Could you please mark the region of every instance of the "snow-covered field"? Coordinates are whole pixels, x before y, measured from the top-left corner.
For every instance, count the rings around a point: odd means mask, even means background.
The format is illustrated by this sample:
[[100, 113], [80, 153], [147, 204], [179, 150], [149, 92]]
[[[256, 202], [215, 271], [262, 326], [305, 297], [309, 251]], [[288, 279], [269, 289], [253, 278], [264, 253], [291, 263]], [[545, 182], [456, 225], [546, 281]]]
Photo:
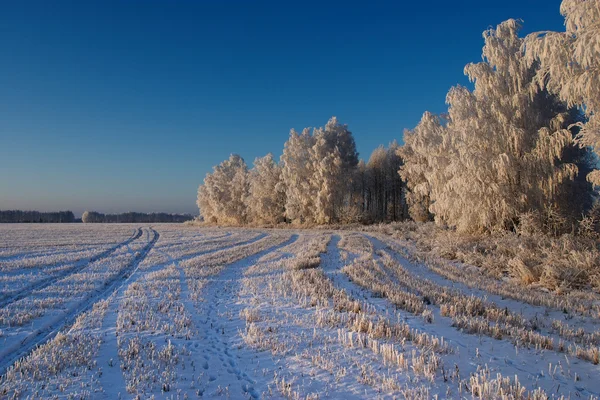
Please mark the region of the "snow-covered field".
[[569, 298], [492, 280], [470, 266], [418, 261], [411, 256], [410, 245], [382, 235], [345, 231], [203, 229], [172, 224], [142, 225], [74, 225], [0, 225], [0, 398], [151, 398], [312, 399], [395, 398], [418, 399], [445, 398], [597, 398], [600, 394], [600, 362], [599, 299], [594, 295]]

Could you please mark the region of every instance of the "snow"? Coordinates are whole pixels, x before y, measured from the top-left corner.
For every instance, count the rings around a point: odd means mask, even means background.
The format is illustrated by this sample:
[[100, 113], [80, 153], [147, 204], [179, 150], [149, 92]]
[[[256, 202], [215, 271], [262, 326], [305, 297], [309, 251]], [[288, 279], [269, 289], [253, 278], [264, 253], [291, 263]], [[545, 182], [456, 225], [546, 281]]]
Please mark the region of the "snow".
[[[442, 304], [424, 301], [418, 314], [392, 302], [392, 292], [404, 291], [423, 299], [424, 295], [407, 286], [401, 271], [459, 295], [475, 296], [528, 320], [539, 318], [538, 333], [561, 341], [561, 333], [552, 329], [552, 322], [563, 317], [561, 311], [504, 298], [438, 275], [432, 268], [405, 258], [392, 238], [345, 231], [274, 230], [195, 228], [172, 224], [130, 227], [126, 236], [99, 223], [92, 247], [88, 238], [77, 247], [77, 229], [62, 233], [69, 245], [68, 253], [80, 254], [91, 248], [97, 256], [79, 260], [77, 270], [56, 272], [42, 285], [22, 282], [26, 296], [3, 295], [2, 321], [14, 320], [14, 314], [30, 313], [25, 324], [0, 324], [1, 362], [0, 398], [175, 398], [289, 399], [440, 398], [500, 398], [499, 393], [521, 393], [522, 398], [538, 388], [550, 397], [596, 398], [600, 395], [599, 366], [573, 353], [518, 343], [506, 335], [499, 339], [457, 328], [452, 318], [442, 313]], [[20, 240], [32, 245], [53, 234], [52, 226], [13, 238], [7, 230], [0, 240], [0, 254], [8, 254], [11, 262], [32, 253]], [[386, 291], [378, 292], [352, 279], [352, 267], [370, 268]], [[574, 316], [567, 323], [589, 334], [596, 332], [598, 320], [588, 316]], [[42, 275], [54, 264], [0, 268], [0, 277], [15, 276], [32, 268]], [[36, 249], [36, 257], [60, 255], [60, 240]], [[9, 251], [8, 246], [19, 248], [20, 253]], [[570, 337], [566, 345], [579, 339]]]

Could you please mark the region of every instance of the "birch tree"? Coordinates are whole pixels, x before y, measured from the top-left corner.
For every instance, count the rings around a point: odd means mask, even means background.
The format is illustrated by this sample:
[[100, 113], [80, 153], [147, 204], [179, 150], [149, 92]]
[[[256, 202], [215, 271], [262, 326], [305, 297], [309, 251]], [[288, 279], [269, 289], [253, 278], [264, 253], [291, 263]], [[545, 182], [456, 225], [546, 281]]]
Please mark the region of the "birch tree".
[[354, 173], [355, 182], [353, 186], [352, 191], [358, 199], [356, 206], [361, 212], [361, 219], [365, 222], [374, 222], [397, 221], [405, 218], [405, 201], [403, 191], [403, 183], [398, 171], [402, 164], [402, 159], [399, 153], [401, 148], [395, 140], [387, 148], [382, 145], [373, 151], [367, 163], [361, 160]]
[[385, 175], [386, 187], [386, 218], [390, 221], [397, 221], [405, 218], [405, 204], [403, 184], [398, 172], [403, 163], [398, 151], [400, 147], [395, 139], [388, 147], [386, 150]]
[[[585, 114], [589, 121], [580, 124], [581, 128], [576, 141], [582, 146], [592, 146], [597, 154], [600, 150], [600, 96], [600, 28], [600, 0], [563, 0], [559, 10], [565, 18], [566, 32], [538, 32], [529, 35], [523, 44], [530, 65], [540, 65], [535, 78], [536, 86], [532, 87], [534, 91], [546, 89], [552, 93], [556, 94], [570, 106], [578, 106]], [[596, 171], [587, 176], [595, 185], [600, 185], [600, 173]]]
[[207, 174], [203, 185], [199, 187], [197, 203], [201, 214], [205, 221], [222, 224], [233, 224], [238, 225], [246, 223], [247, 219], [247, 213], [245, 200], [248, 196], [248, 171], [245, 161], [238, 155], [232, 154], [229, 159], [214, 167], [213, 173]]
[[411, 201], [420, 198], [429, 202], [428, 211], [435, 215], [436, 221], [466, 232], [477, 232], [508, 228], [517, 221], [522, 212], [560, 206], [557, 198], [563, 186], [574, 179], [578, 171], [576, 164], [562, 161], [565, 151], [573, 146], [573, 133], [566, 128], [572, 123], [568, 106], [544, 90], [531, 95], [536, 69], [525, 60], [521, 48], [524, 40], [518, 37], [520, 22], [509, 20], [484, 33], [483, 62], [465, 66], [465, 73], [474, 83], [474, 91], [458, 86], [451, 89], [446, 100], [449, 106], [448, 115], [445, 121], [426, 112], [417, 128], [405, 137], [406, 149], [402, 151], [406, 163], [400, 172], [409, 183]]
[[386, 151], [383, 146], [379, 146], [372, 153], [367, 163], [368, 175], [368, 181], [370, 187], [368, 205], [369, 203], [368, 212], [372, 221], [380, 221], [384, 220], [386, 211], [385, 190], [385, 177]]
[[318, 188], [313, 185], [313, 168], [311, 160], [311, 149], [315, 143], [315, 139], [310, 133], [309, 128], [305, 128], [300, 135], [293, 128], [290, 132], [289, 140], [285, 144], [283, 154], [281, 158], [282, 168], [281, 176], [283, 184], [285, 188], [286, 198], [285, 207], [286, 217], [291, 221], [297, 223], [309, 223], [314, 222], [314, 202], [316, 198]]
[[282, 157], [282, 184], [285, 188], [286, 194], [286, 217], [296, 223], [319, 223], [323, 224], [337, 222], [348, 218], [349, 210], [353, 207], [351, 192], [355, 171], [358, 163], [358, 156], [354, 139], [347, 126], [339, 123], [336, 117], [332, 117], [324, 127], [314, 129], [312, 135], [309, 128], [304, 129], [300, 135], [294, 130], [290, 131], [290, 136], [285, 145]]
[[249, 194], [246, 200], [249, 221], [260, 224], [276, 224], [282, 222], [284, 218], [285, 208], [285, 190], [281, 183], [281, 168], [275, 161], [272, 154], [270, 153], [264, 157], [255, 159], [253, 168], [249, 173]]
[[314, 134], [315, 142], [312, 153], [314, 184], [318, 189], [319, 194], [317, 207], [318, 219], [319, 223], [346, 222], [353, 219], [355, 206], [351, 191], [358, 163], [358, 155], [354, 138], [347, 125], [339, 123], [334, 115], [323, 128], [315, 129]]
[[315, 135], [315, 143], [311, 150], [312, 171], [311, 186], [315, 189], [316, 193], [314, 215], [314, 222], [321, 224], [327, 224], [338, 221], [339, 207], [343, 201], [343, 197], [346, 193], [347, 184], [343, 179], [343, 160], [338, 146], [331, 148], [332, 143], [328, 143], [326, 135], [323, 131], [318, 131]]
[[451, 149], [447, 147], [442, 149], [441, 142], [444, 130], [439, 117], [429, 112], [425, 112], [419, 124], [412, 130], [404, 130], [404, 146], [398, 149], [398, 155], [405, 161], [399, 170], [400, 176], [404, 179], [406, 187], [405, 196], [410, 217], [414, 220], [420, 222], [424, 222], [434, 219], [430, 211], [432, 191], [429, 181], [436, 171], [440, 172], [434, 164], [434, 160], [446, 157], [444, 165], [447, 165]]

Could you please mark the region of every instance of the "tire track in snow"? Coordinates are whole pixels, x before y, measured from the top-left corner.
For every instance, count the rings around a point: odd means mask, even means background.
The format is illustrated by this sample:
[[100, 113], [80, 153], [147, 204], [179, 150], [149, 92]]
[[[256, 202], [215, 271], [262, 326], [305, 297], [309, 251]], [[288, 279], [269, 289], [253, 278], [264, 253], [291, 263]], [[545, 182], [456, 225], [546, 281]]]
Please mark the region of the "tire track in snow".
[[[150, 268], [144, 271], [140, 275], [137, 269], [117, 287], [109, 298], [109, 305], [102, 322], [101, 331], [102, 344], [100, 346], [96, 359], [101, 367], [102, 372], [98, 379], [103, 392], [104, 398], [109, 399], [123, 398], [128, 396], [126, 380], [121, 369], [121, 363], [118, 351], [118, 344], [117, 323], [119, 311], [119, 307], [122, 301], [124, 293], [130, 284], [151, 273], [168, 267], [161, 263]], [[135, 252], [127, 245], [128, 252], [135, 257]], [[154, 249], [156, 252], [157, 248], [155, 245]]]
[[[581, 343], [567, 337], [561, 337], [552, 327], [552, 320], [565, 320], [565, 310], [532, 304], [524, 301], [489, 292], [481, 288], [474, 282], [472, 287], [444, 276], [424, 263], [420, 262], [413, 262], [391, 245], [392, 240], [379, 238], [369, 235], [364, 235], [373, 245], [374, 251], [384, 250], [403, 268], [409, 273], [417, 277], [428, 280], [434, 284], [459, 293], [466, 296], [473, 296], [481, 298], [501, 309], [508, 309], [532, 322], [536, 327], [536, 331], [552, 338], [556, 343], [563, 340], [567, 346], [572, 344], [581, 345]], [[588, 334], [598, 330], [600, 321], [593, 317], [571, 314], [567, 322], [572, 328], [580, 328]], [[388, 267], [382, 266], [389, 276]], [[502, 285], [503, 281], [497, 281], [498, 286]], [[391, 278], [397, 283], [397, 278]], [[493, 278], [489, 278], [491, 282]]]
[[[478, 287], [471, 288], [461, 282], [457, 282], [443, 276], [429, 268], [425, 264], [412, 262], [385, 241], [374, 237], [365, 235], [372, 243], [374, 251], [385, 250], [390, 257], [399, 264], [401, 268], [417, 279], [423, 279], [441, 288], [454, 292], [460, 296], [472, 296], [482, 299], [487, 305], [494, 306], [501, 310], [506, 310], [525, 319], [530, 325], [535, 327], [530, 329], [551, 339], [556, 343], [562, 342], [565, 348], [583, 343], [572, 338], [561, 337], [559, 333], [552, 329], [552, 320], [561, 321], [564, 317], [564, 312], [556, 311], [540, 306], [536, 306], [517, 300], [490, 293]], [[568, 323], [572, 328], [582, 328], [582, 332], [589, 333], [598, 329], [598, 321], [588, 317], [574, 316]], [[389, 268], [380, 262], [382, 268], [391, 281], [396, 284], [403, 285]], [[419, 290], [405, 289], [417, 295], [423, 295]], [[573, 357], [566, 352], [558, 351], [563, 355]], [[548, 351], [557, 351], [556, 349]]]
[[[29, 243], [25, 246], [29, 249], [34, 248], [40, 248], [42, 249], [27, 251], [9, 255], [0, 256], [0, 262], [8, 262], [18, 260], [27, 260], [38, 257], [45, 256], [57, 256], [81, 252], [89, 250], [90, 251], [95, 248], [104, 246], [102, 243], [94, 242], [90, 243], [83, 242], [78, 244], [70, 243], [38, 244]], [[5, 251], [14, 247], [23, 248], [23, 246], [9, 246], [7, 247], [0, 247], [0, 250]], [[120, 242], [116, 242], [112, 247], [119, 246]], [[65, 250], [60, 250], [64, 247], [68, 247], [71, 249]], [[137, 227], [133, 232], [132, 236], [137, 233]], [[53, 264], [55, 265], [63, 262], [58, 262]]]
[[[245, 372], [236, 360], [238, 351], [232, 345], [231, 340], [238, 334], [238, 330], [246, 324], [239, 319], [239, 313], [243, 306], [235, 302], [239, 291], [244, 270], [253, 265], [263, 256], [295, 242], [299, 235], [293, 235], [286, 241], [228, 265], [217, 277], [208, 278], [209, 282], [205, 289], [204, 301], [200, 313], [206, 320], [198, 327], [203, 340], [196, 344], [193, 352], [203, 355], [202, 367], [208, 375], [208, 384], [216, 393], [207, 393], [207, 395], [218, 395], [219, 388], [227, 387], [228, 393], [234, 398], [248, 398], [259, 399], [259, 394], [254, 387], [255, 381]], [[232, 382], [239, 384], [238, 391], [233, 386]], [[201, 389], [202, 396], [209, 387]]]
[[185, 240], [185, 242], [179, 242], [169, 243], [169, 242], [156, 247], [164, 251], [170, 251], [174, 247], [179, 247], [188, 246], [191, 244], [201, 244], [205, 245], [208, 244], [221, 242], [226, 239], [232, 236], [232, 232], [228, 232], [217, 236], [209, 236], [201, 234], [188, 239], [184, 237], [176, 238], [177, 239], [170, 238], [170, 240]]
[[[122, 269], [121, 272], [107, 282], [103, 287], [87, 298], [69, 309], [65, 314], [33, 332], [24, 339], [17, 348], [10, 349], [0, 354], [1, 358], [0, 365], [0, 377], [2, 377], [10, 366], [20, 359], [27, 356], [37, 347], [51, 340], [61, 331], [71, 326], [79, 316], [92, 308], [93, 304], [109, 297], [123, 286], [126, 281], [136, 272], [139, 266], [158, 240], [161, 235], [155, 230], [150, 227], [148, 232], [152, 232], [154, 236], [150, 241], [129, 264]], [[141, 237], [141, 229], [139, 234]]]
[[[188, 257], [175, 258], [163, 250], [155, 249], [159, 253], [164, 255], [169, 259], [168, 263], [163, 265], [173, 264], [180, 273], [180, 283], [182, 292], [181, 296], [181, 300], [185, 307], [190, 313], [193, 322], [196, 327], [200, 327], [200, 320], [192, 299], [184, 268], [180, 266], [180, 261], [185, 261]], [[205, 252], [197, 253], [194, 257], [202, 255], [206, 255], [226, 250], [232, 250], [258, 241], [268, 236], [267, 234], [261, 234], [253, 238], [216, 249], [209, 250]], [[281, 247], [276, 246], [265, 251], [273, 252], [280, 248], [288, 245], [294, 241], [280, 245]], [[247, 257], [231, 264], [230, 265], [244, 261], [256, 255], [251, 255]], [[264, 254], [261, 253], [263, 252], [255, 254], [261, 254], [261, 258]]]
[[[103, 252], [89, 258], [78, 261], [73, 267], [41, 280], [23, 289], [18, 293], [4, 298], [0, 298], [0, 308], [3, 308], [13, 303], [29, 296], [35, 291], [39, 291], [68, 276], [80, 272], [94, 262], [107, 258], [123, 246], [127, 246], [132, 242], [142, 236], [142, 229], [137, 227], [137, 230], [130, 238]], [[47, 265], [43, 267], [54, 266], [52, 265]]]
[[[75, 245], [71, 244], [70, 246], [75, 247], [68, 250], [63, 250], [57, 249], [59, 245], [54, 245], [54, 247], [50, 249], [27, 252], [6, 256], [0, 256], [0, 263], [18, 261], [26, 261], [40, 257], [53, 256], [61, 256], [88, 251], [92, 251], [103, 245], [99, 244], [80, 243], [82, 244]], [[116, 246], [120, 243], [116, 243], [112, 247]], [[77, 261], [84, 259], [87, 257], [83, 257]], [[59, 261], [55, 263], [59, 264], [63, 261]]]
[[[201, 251], [176, 258], [170, 257], [169, 254], [165, 253], [165, 250], [156, 248], [156, 251], [164, 254], [171, 260], [166, 264], [171, 263], [177, 263], [189, 260], [198, 257], [226, 250], [230, 250], [238, 247], [254, 243], [268, 236], [267, 234], [262, 233], [249, 239], [245, 239], [241, 241], [225, 245], [225, 246], [213, 249]], [[212, 242], [208, 241], [206, 243], [212, 244]]]
[[[100, 384], [103, 390], [103, 396], [107, 399], [122, 398], [128, 396], [126, 379], [121, 368], [121, 362], [118, 351], [118, 338], [116, 330], [119, 308], [125, 291], [130, 284], [149, 274], [169, 267], [170, 265], [174, 265], [180, 273], [181, 296], [180, 300], [189, 312], [195, 327], [200, 326], [200, 322], [194, 306], [189, 296], [189, 290], [184, 270], [180, 265], [179, 261], [183, 261], [189, 257], [175, 258], [155, 245], [154, 251], [167, 257], [170, 262], [157, 264], [148, 269], [131, 276], [121, 284], [112, 296], [102, 324], [102, 343], [96, 358], [102, 367], [102, 374], [99, 379]], [[195, 253], [191, 258], [224, 250], [231, 249], [258, 241], [268, 235], [262, 234], [253, 238], [216, 249]]]
[[[190, 291], [185, 274], [185, 270], [181, 266], [178, 259], [173, 258], [171, 255], [161, 250], [156, 251], [166, 256], [170, 260], [169, 263], [174, 265], [179, 272], [180, 276], [180, 280], [181, 294], [180, 299], [183, 304], [184, 308], [189, 311], [192, 322], [196, 328], [200, 325], [198, 316], [195, 310], [196, 310], [190, 296]], [[222, 249], [216, 250], [214, 252], [221, 250]]]
[[118, 338], [116, 330], [119, 304], [121, 303], [123, 292], [119, 289], [111, 296], [109, 306], [102, 321], [101, 332], [102, 343], [98, 351], [96, 358], [101, 369], [101, 374], [98, 379], [105, 398], [110, 399], [122, 398], [127, 395], [125, 378], [121, 369], [121, 364], [118, 352]]
[[[442, 316], [439, 307], [429, 306], [434, 316], [433, 324], [426, 323], [418, 316], [399, 309], [389, 299], [374, 295], [369, 289], [352, 282], [341, 270], [344, 264], [339, 255], [339, 236], [332, 237], [327, 254], [323, 256], [329, 259], [330, 264], [325, 266], [324, 270], [336, 285], [373, 307], [381, 314], [388, 314], [390, 310], [396, 310], [404, 322], [414, 329], [443, 338], [449, 345], [457, 350], [456, 354], [440, 355], [447, 364], [460, 366], [462, 378], [466, 377], [477, 370], [477, 365], [488, 365], [497, 372], [501, 372], [504, 377], [513, 377], [518, 374], [520, 382], [536, 382], [535, 385], [526, 385], [532, 390], [539, 386], [550, 392], [557, 390], [556, 386], [563, 389], [560, 394], [571, 395], [597, 396], [600, 392], [597, 384], [591, 385], [591, 381], [587, 382], [587, 389], [577, 382], [557, 374], [551, 377], [543, 373], [547, 363], [558, 365], [565, 361], [565, 355], [556, 353], [551, 350], [546, 351], [524, 348], [515, 349], [515, 345], [504, 339], [499, 340], [465, 332], [453, 326], [451, 318]], [[590, 366], [585, 363], [567, 359], [567, 366], [581, 378], [587, 375]], [[390, 282], [396, 281], [382, 264], [375, 252], [379, 249], [381, 242], [370, 241], [374, 244], [372, 257], [380, 264]], [[365, 235], [369, 239], [373, 238]]]

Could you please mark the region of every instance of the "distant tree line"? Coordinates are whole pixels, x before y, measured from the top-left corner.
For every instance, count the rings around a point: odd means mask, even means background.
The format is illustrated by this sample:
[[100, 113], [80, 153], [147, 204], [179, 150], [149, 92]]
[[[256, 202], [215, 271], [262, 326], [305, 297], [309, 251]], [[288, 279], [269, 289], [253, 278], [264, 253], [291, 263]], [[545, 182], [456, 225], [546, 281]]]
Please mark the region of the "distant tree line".
[[82, 222], [87, 223], [180, 223], [194, 219], [193, 215], [183, 214], [155, 213], [148, 213], [130, 212], [118, 214], [105, 214], [93, 211], [85, 211], [82, 216]]
[[48, 212], [13, 210], [8, 210], [4, 211], [0, 211], [0, 223], [71, 223], [75, 222], [75, 218], [73, 212], [69, 211]]

